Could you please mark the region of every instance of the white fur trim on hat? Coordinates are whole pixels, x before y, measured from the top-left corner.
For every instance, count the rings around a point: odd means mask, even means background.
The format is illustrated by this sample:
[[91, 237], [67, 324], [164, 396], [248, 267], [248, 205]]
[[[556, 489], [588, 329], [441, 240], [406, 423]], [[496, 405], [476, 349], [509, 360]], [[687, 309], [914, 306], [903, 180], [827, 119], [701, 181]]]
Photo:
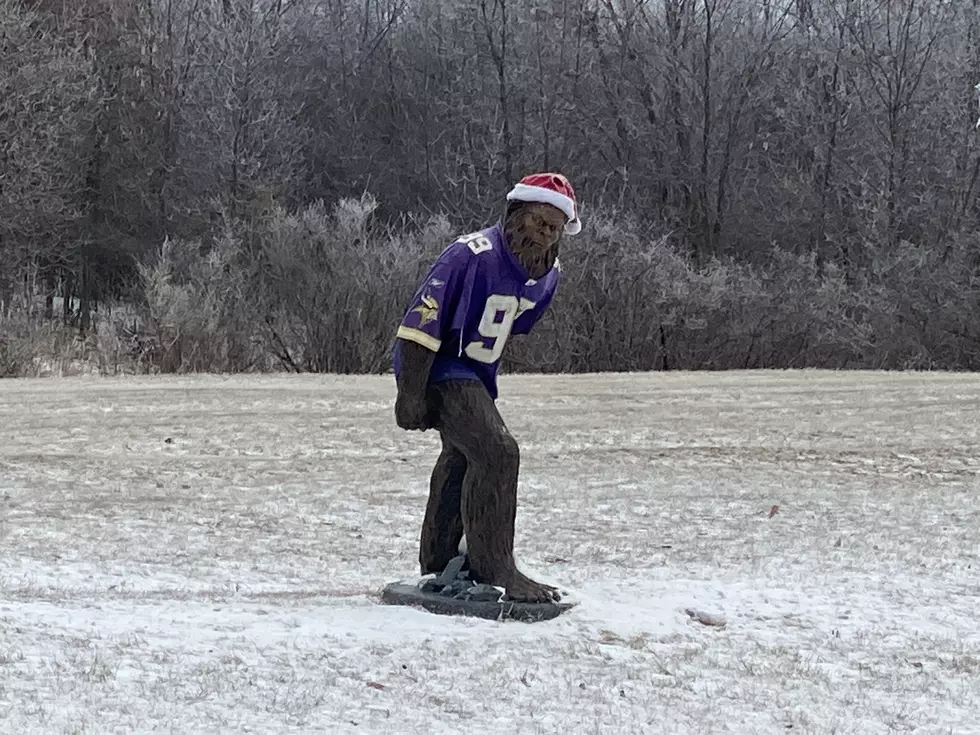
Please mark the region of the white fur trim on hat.
[[553, 190], [542, 187], [532, 186], [518, 182], [506, 196], [507, 201], [519, 201], [549, 204], [559, 209], [569, 218], [564, 228], [565, 232], [572, 235], [577, 234], [581, 231], [581, 222], [577, 215], [575, 202], [569, 197]]

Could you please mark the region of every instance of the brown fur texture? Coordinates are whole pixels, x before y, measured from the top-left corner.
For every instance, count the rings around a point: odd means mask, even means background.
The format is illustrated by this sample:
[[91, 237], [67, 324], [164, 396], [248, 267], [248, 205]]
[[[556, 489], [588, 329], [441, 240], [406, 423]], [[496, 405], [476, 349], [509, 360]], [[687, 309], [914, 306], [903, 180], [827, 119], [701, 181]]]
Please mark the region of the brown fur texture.
[[548, 204], [515, 202], [506, 207], [503, 222], [503, 228], [511, 250], [524, 267], [530, 277], [538, 280], [550, 271], [558, 257], [561, 238], [567, 218], [562, 211]]
[[400, 340], [403, 367], [397, 385], [395, 416], [399, 427], [410, 430], [438, 429], [442, 440], [442, 451], [431, 474], [429, 498], [421, 532], [419, 560], [422, 574], [439, 573], [458, 552], [459, 543], [465, 532], [471, 578], [505, 588], [506, 596], [515, 601], [540, 602], [560, 599], [555, 588], [529, 579], [517, 570], [513, 552], [520, 457], [519, 448], [483, 384], [474, 380], [456, 380], [427, 385], [434, 353], [413, 342]]
[[465, 532], [470, 576], [476, 581], [503, 587], [508, 599], [531, 602], [547, 602], [561, 598], [554, 587], [533, 581], [517, 570], [514, 554], [514, 542], [520, 457], [518, 444], [507, 428], [486, 388], [478, 381], [457, 380], [437, 383], [429, 387], [429, 403], [444, 446], [430, 479], [430, 494], [422, 529], [420, 548], [420, 566], [423, 574], [440, 572], [457, 553], [459, 542]]

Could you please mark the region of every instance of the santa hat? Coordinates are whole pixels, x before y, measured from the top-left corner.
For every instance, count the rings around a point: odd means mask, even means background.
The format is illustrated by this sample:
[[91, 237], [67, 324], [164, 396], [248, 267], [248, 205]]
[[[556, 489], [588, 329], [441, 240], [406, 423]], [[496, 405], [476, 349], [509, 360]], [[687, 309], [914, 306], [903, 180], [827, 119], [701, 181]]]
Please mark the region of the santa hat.
[[566, 234], [573, 235], [580, 232], [582, 225], [578, 214], [574, 191], [570, 183], [566, 177], [557, 173], [539, 173], [526, 176], [507, 194], [506, 199], [512, 201], [532, 202], [550, 204], [565, 213], [568, 219], [564, 229]]

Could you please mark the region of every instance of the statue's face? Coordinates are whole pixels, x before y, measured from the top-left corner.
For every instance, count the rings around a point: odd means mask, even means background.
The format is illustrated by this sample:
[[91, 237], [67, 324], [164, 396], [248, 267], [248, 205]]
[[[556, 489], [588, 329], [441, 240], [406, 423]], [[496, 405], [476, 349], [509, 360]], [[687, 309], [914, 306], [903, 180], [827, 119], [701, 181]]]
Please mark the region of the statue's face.
[[504, 228], [511, 250], [524, 267], [530, 277], [538, 280], [551, 270], [559, 254], [559, 245], [567, 219], [566, 215], [554, 206], [538, 203], [529, 203], [512, 209], [505, 219]]

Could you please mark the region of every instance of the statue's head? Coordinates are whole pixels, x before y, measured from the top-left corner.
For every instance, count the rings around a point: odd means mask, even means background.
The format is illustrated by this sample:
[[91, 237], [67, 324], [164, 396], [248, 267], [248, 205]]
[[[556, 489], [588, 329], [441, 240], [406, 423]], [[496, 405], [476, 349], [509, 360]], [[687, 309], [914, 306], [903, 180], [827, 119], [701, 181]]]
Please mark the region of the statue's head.
[[561, 240], [563, 234], [577, 235], [581, 228], [574, 191], [567, 178], [558, 173], [543, 173], [526, 176], [508, 193], [503, 228], [511, 250], [526, 269], [531, 278], [538, 279], [549, 272], [557, 259]]
[[518, 202], [509, 202], [504, 217], [503, 227], [509, 248], [521, 263], [531, 278], [539, 279], [549, 272], [557, 259], [564, 227], [568, 219], [565, 214], [553, 206], [546, 204]]

